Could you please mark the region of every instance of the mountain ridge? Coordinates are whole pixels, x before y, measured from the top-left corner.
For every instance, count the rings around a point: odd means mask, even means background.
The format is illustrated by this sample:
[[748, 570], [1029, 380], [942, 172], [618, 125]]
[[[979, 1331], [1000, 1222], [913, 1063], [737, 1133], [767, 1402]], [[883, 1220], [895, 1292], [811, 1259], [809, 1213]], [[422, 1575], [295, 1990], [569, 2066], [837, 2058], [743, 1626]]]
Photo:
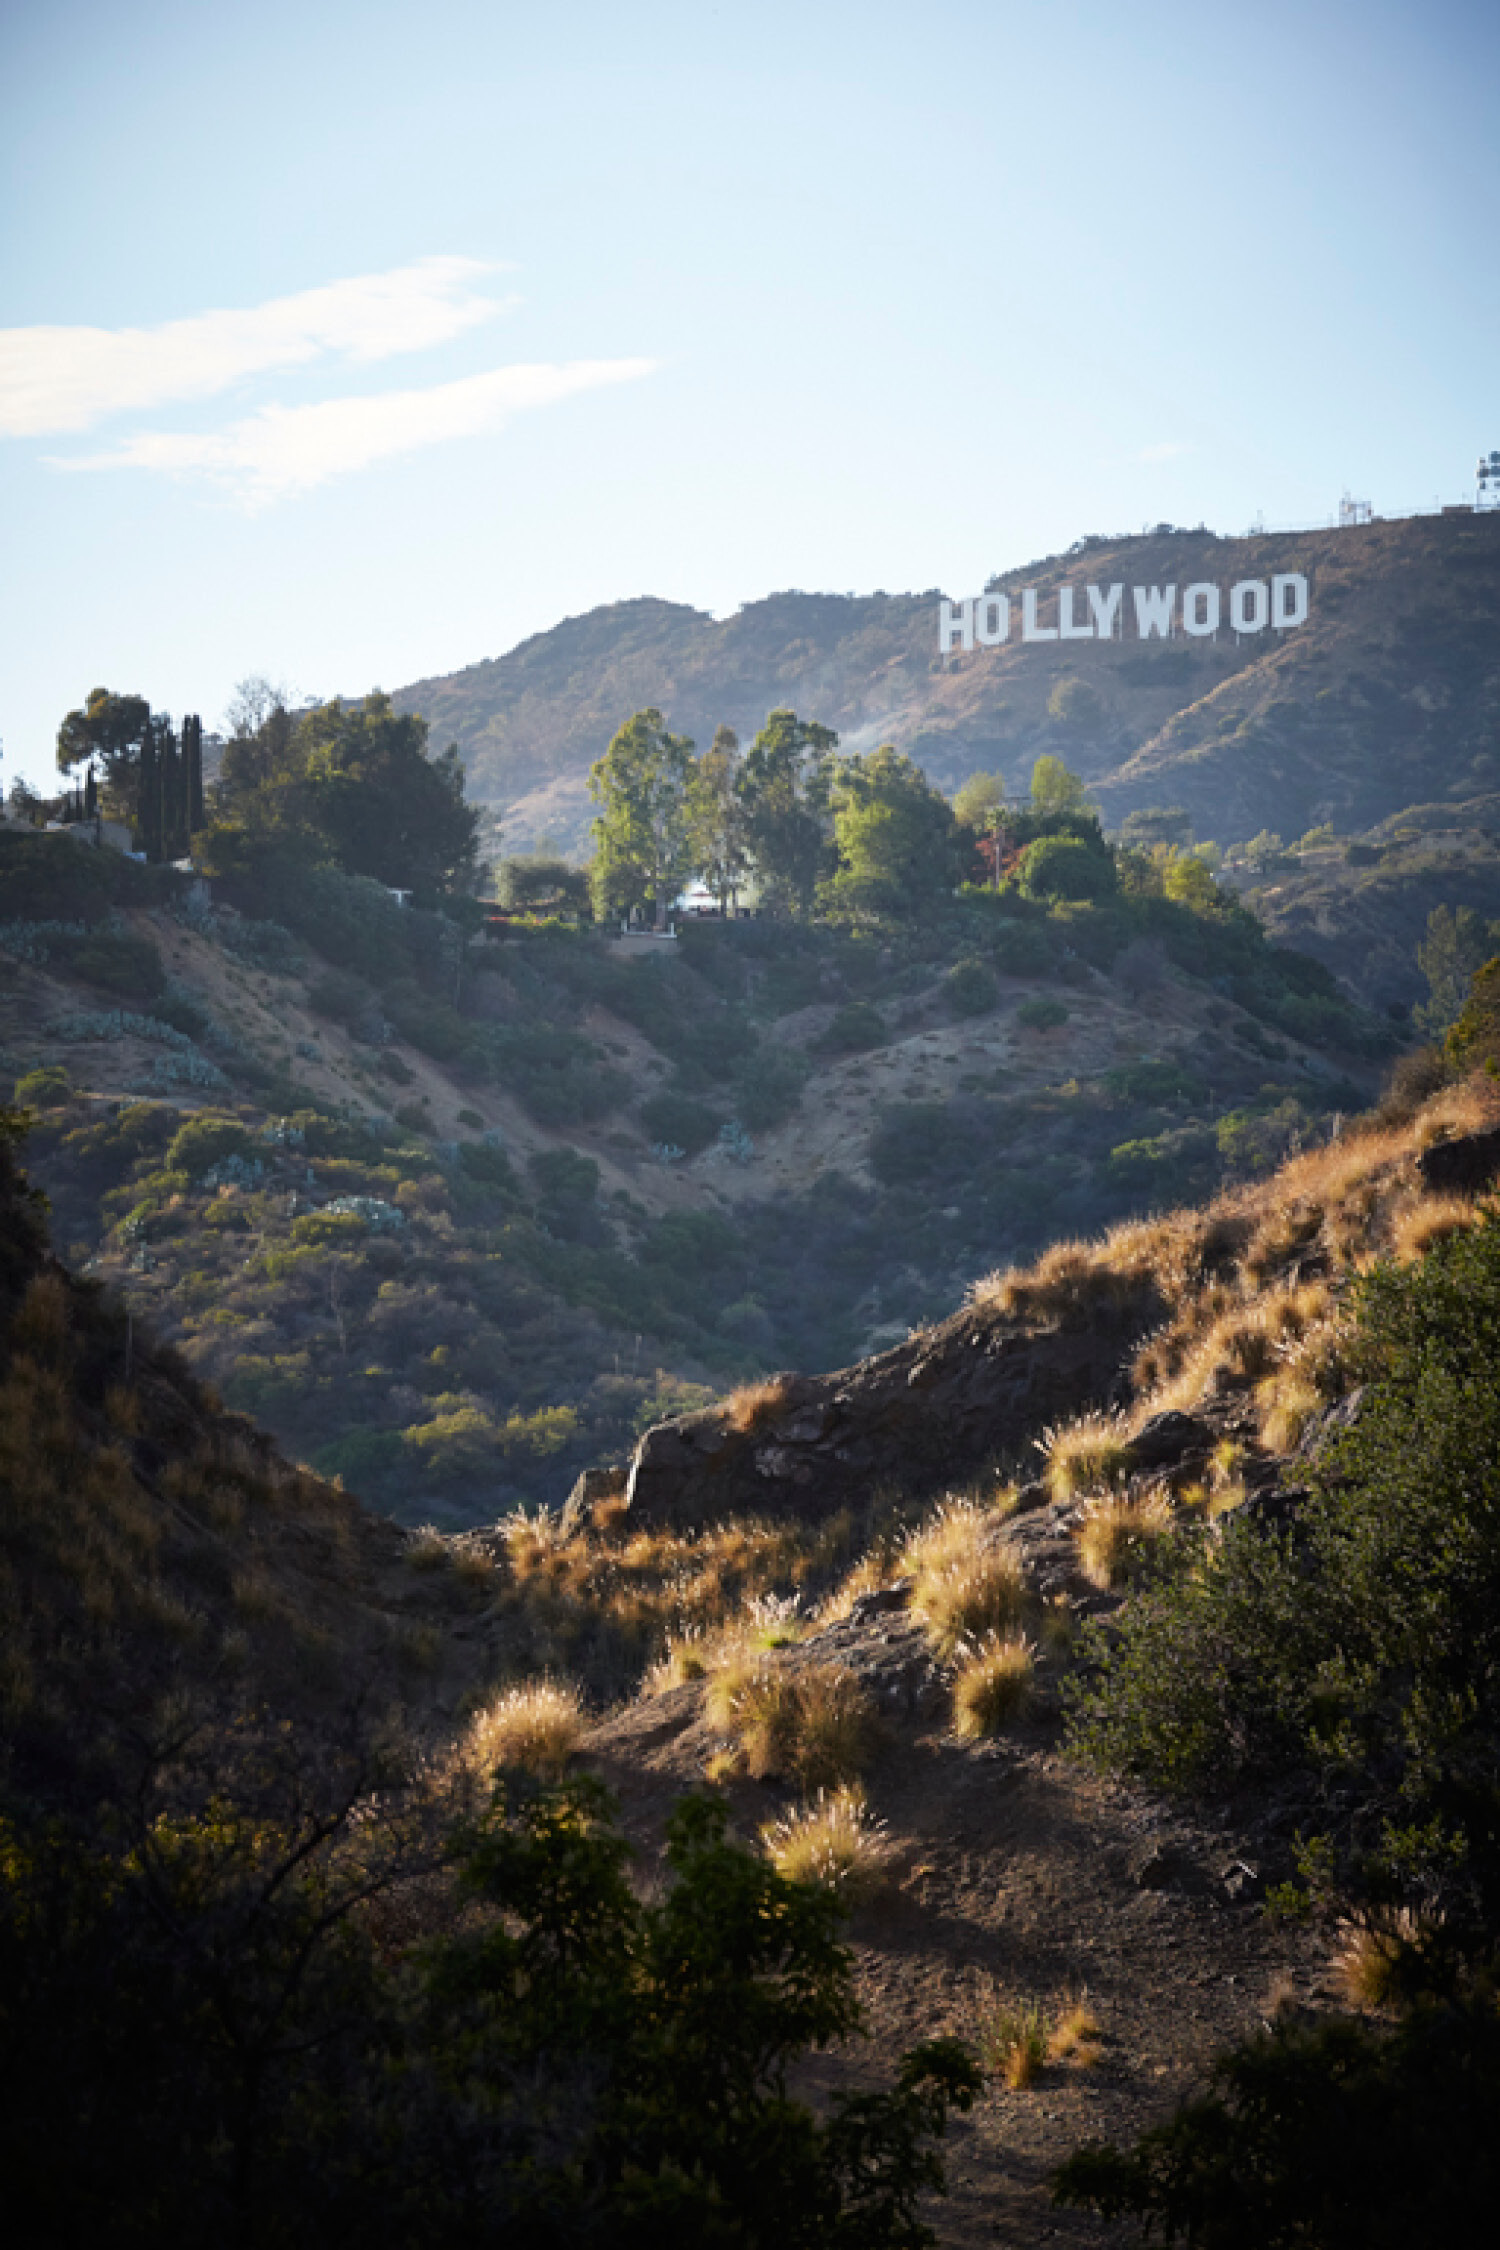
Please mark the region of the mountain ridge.
[[[1000, 768], [1019, 790], [1040, 750], [1060, 751], [1088, 782], [1111, 821], [1147, 804], [1186, 804], [1200, 833], [1231, 843], [1270, 825], [1287, 834], [1330, 819], [1344, 829], [1364, 827], [1412, 803], [1489, 787], [1500, 766], [1500, 516], [1412, 517], [1335, 530], [1228, 537], [1166, 527], [1124, 539], [1089, 537], [1062, 553], [992, 576], [990, 590], [1052, 597], [1093, 583], [1184, 587], [1299, 572], [1310, 582], [1309, 620], [1293, 630], [1146, 641], [1023, 643], [1017, 619], [1004, 646], [938, 653], [938, 593], [771, 593], [719, 621], [690, 605], [641, 596], [568, 619], [499, 656], [395, 691], [397, 709], [422, 712], [438, 740], [458, 742], [474, 795], [496, 806], [513, 850], [549, 834], [570, 851], [587, 850], [587, 770], [631, 711], [655, 704], [674, 728], [705, 744], [721, 722], [747, 737], [782, 703], [833, 726], [851, 751], [891, 738], [949, 790], [973, 771]], [[1091, 689], [1070, 717], [1048, 708], [1067, 679]]]

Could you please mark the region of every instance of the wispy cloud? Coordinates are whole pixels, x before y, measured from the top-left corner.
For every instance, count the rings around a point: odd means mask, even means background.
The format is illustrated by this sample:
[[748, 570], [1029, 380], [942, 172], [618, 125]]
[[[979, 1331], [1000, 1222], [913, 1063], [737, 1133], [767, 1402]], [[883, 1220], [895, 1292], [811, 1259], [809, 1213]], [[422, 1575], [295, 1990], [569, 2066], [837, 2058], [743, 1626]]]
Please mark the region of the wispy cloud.
[[1144, 447], [1137, 452], [1134, 459], [1143, 464], [1160, 464], [1179, 457], [1191, 451], [1192, 447], [1188, 443], [1177, 441], [1165, 441]]
[[494, 317], [511, 302], [480, 293], [477, 283], [501, 269], [492, 264], [459, 256], [435, 256], [380, 274], [349, 278], [242, 310], [213, 310], [150, 328], [31, 327], [0, 331], [0, 433], [18, 436], [88, 429], [111, 415], [218, 394], [249, 376], [333, 356], [368, 363], [441, 344]]
[[381, 460], [432, 445], [496, 430], [515, 415], [601, 386], [639, 379], [654, 371], [656, 363], [646, 358], [510, 366], [439, 386], [340, 399], [293, 408], [274, 405], [212, 433], [145, 432], [134, 435], [110, 452], [54, 460], [53, 466], [71, 470], [136, 468], [176, 475], [201, 475], [227, 486], [250, 512]]

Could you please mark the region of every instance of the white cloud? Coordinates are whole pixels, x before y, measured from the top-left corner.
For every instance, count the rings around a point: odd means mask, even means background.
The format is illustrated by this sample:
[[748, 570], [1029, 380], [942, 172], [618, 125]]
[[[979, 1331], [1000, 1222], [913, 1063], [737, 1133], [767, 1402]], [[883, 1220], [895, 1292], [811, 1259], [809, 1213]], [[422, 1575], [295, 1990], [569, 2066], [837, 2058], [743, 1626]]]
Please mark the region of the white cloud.
[[227, 486], [250, 512], [381, 460], [436, 444], [498, 429], [514, 415], [600, 386], [638, 379], [654, 371], [654, 361], [637, 358], [510, 366], [435, 387], [337, 399], [293, 409], [274, 405], [218, 431], [205, 433], [146, 432], [130, 437], [111, 453], [56, 459], [52, 465], [72, 470], [139, 468], [177, 475], [202, 475]]
[[151, 328], [30, 327], [0, 331], [0, 433], [19, 436], [87, 428], [113, 414], [217, 394], [250, 375], [335, 354], [357, 362], [372, 362], [445, 342], [496, 315], [510, 303], [477, 293], [474, 283], [500, 269], [489, 263], [457, 256], [433, 256], [386, 273], [350, 278], [245, 309], [210, 311]]
[[1179, 457], [1191, 451], [1192, 447], [1185, 442], [1166, 441], [1141, 448], [1134, 458], [1142, 464], [1160, 464]]

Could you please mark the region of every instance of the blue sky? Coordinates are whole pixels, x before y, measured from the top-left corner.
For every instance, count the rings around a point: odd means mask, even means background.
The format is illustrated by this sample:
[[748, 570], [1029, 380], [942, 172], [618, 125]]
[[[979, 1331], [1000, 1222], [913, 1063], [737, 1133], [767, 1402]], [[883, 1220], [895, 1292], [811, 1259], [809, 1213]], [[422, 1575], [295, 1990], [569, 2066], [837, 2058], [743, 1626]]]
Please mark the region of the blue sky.
[[1453, 5], [966, 0], [938, 5], [489, 5], [53, 0], [0, 14], [0, 147], [5, 235], [0, 325], [0, 714], [5, 780], [49, 781], [58, 718], [101, 682], [216, 721], [239, 677], [261, 671], [303, 694], [354, 693], [474, 662], [595, 603], [651, 592], [724, 613], [775, 588], [975, 590], [987, 573], [1100, 532], [1166, 519], [1224, 529], [1325, 518], [1346, 487], [1389, 512], [1466, 494], [1477, 449], [1499, 445], [1500, 8]]

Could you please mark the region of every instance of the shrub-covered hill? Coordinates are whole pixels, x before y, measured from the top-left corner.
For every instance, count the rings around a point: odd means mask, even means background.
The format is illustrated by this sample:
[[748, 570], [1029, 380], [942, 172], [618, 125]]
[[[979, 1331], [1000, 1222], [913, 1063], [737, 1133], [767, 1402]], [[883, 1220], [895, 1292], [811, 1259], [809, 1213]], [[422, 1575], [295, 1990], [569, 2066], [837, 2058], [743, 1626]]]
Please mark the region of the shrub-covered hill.
[[[258, 2130], [260, 2225], [308, 2190], [340, 2212], [365, 2169], [488, 2114], [496, 2083], [522, 2085], [508, 1996], [534, 1989], [527, 1935], [537, 1918], [549, 1814], [519, 1775], [582, 1766], [614, 1787], [653, 1902], [671, 1799], [706, 1782], [741, 1844], [702, 1872], [756, 1904], [768, 1867], [837, 1892], [855, 1911], [852, 1985], [873, 2037], [816, 2058], [803, 2090], [869, 2092], [918, 2040], [958, 2033], [989, 2074], [972, 2121], [955, 2129], [944, 2242], [1100, 2240], [1097, 2228], [1046, 2209], [1046, 2175], [1075, 2145], [1158, 2126], [1219, 2049], [1268, 2022], [1305, 2041], [1345, 1992], [1389, 1994], [1390, 1937], [1451, 1977], [1420, 2053], [1452, 2057], [1453, 1984], [1483, 1933], [1484, 1896], [1450, 1846], [1484, 1841], [1494, 1689], [1465, 1694], [1493, 1642], [1493, 1460], [1470, 1457], [1493, 1439], [1495, 1236], [1479, 1209], [1500, 1157], [1500, 1101], [1487, 1078], [1406, 1099], [1207, 1206], [1128, 1224], [985, 1279], [962, 1311], [897, 1353], [820, 1384], [751, 1386], [702, 1423], [731, 1449], [673, 1433], [703, 1466], [662, 1506], [663, 1432], [647, 1436], [632, 1484], [561, 1521], [518, 1517], [484, 1535], [406, 1537], [280, 1458], [98, 1290], [55, 1264], [7, 1149], [0, 1178], [0, 1550], [5, 1566], [8, 1795], [77, 1800], [166, 1723], [255, 1703], [304, 1741], [336, 1727], [354, 1688], [428, 1735], [441, 1774], [455, 1698], [514, 1680], [521, 1693], [484, 1699], [463, 1753], [508, 1773], [508, 1812], [464, 1848], [509, 1921], [456, 1922], [423, 1840], [345, 1814], [320, 1835], [311, 1791], [286, 1832], [245, 1820], [230, 1733], [211, 1746], [231, 1778], [192, 1813], [155, 1816], [100, 1886], [89, 1864], [52, 1876], [34, 1836], [4, 1859], [7, 2024], [24, 2023], [43, 2088], [84, 2087], [92, 2127], [60, 2192], [102, 2194], [97, 2150], [116, 2149], [132, 2212], [182, 2178], [234, 2199], [215, 2152]], [[183, 2026], [185, 2116], [222, 2101], [217, 2136], [123, 2129], [138, 2071], [98, 2031], [110, 1932], [129, 1939], [108, 1981], [112, 2026]], [[620, 1863], [586, 1783], [552, 1834], [574, 1881]], [[1369, 2178], [1438, 2131], [1439, 2159], [1465, 2115], [1397, 2104], [1375, 2142]], [[706, 1942], [633, 1990], [714, 2000], [727, 1948]], [[201, 1940], [223, 1998], [282, 2007], [227, 2044], [190, 1958]], [[1299, 1878], [1298, 1834], [1325, 1839], [1300, 1865], [1312, 1918], [1289, 1927], [1257, 1911], [1266, 1892]], [[1358, 1887], [1381, 1834], [1398, 1849], [1395, 1895]], [[943, 1452], [920, 1427], [945, 1390], [967, 1402]], [[1128, 1777], [1176, 1786], [1197, 1757], [1214, 1793], [1172, 1804]], [[235, 2058], [270, 2054], [265, 2106], [247, 2110]], [[1065, 1755], [1059, 1708], [1085, 1697], [1075, 1743], [1109, 1778]], [[436, 1938], [446, 1983], [421, 1985], [413, 1938]], [[13, 2066], [6, 2130], [40, 2102]], [[607, 2014], [612, 2042], [659, 2017], [640, 2006]], [[1338, 2031], [1378, 2071], [1380, 2033], [1353, 2024]], [[1391, 1433], [1406, 1415], [1423, 1440], [1416, 1475]], [[411, 1973], [394, 1997], [366, 1979], [381, 1961]], [[56, 1946], [34, 1944], [38, 1901], [55, 1914]], [[414, 2203], [436, 2243], [449, 2207]], [[437, 2103], [461, 2062], [457, 2113]]]
[[36, 1113], [30, 1158], [69, 1254], [118, 1286], [235, 1406], [261, 1417], [292, 1452], [408, 1521], [483, 1522], [511, 1504], [561, 1497], [585, 1464], [619, 1454], [648, 1423], [773, 1366], [837, 1366], [950, 1304], [975, 1274], [1051, 1240], [1256, 1171], [1363, 1099], [1392, 1033], [1344, 1000], [1328, 973], [1265, 940], [1209, 888], [1197, 907], [1143, 894], [1052, 907], [1011, 894], [948, 899], [921, 920], [873, 926], [697, 925], [644, 961], [599, 933], [544, 927], [465, 946], [454, 923], [397, 908], [376, 885], [322, 873], [288, 896], [288, 927], [141, 891], [143, 872], [51, 837], [4, 848], [7, 868], [49, 853], [50, 917], [17, 881], [0, 939], [13, 974], [0, 999], [0, 1034], [10, 1078]]
[[1276, 941], [1317, 959], [1368, 1006], [1400, 1016], [1429, 1000], [1418, 956], [1432, 913], [1468, 911], [1484, 922], [1500, 920], [1500, 796], [1487, 794], [1452, 803], [1412, 804], [1359, 835], [1321, 834], [1303, 848], [1230, 859], [1224, 871]]
[[632, 600], [568, 620], [497, 658], [401, 689], [394, 703], [429, 719], [437, 739], [458, 741], [474, 792], [500, 809], [513, 850], [544, 835], [583, 851], [590, 811], [585, 779], [625, 711], [653, 704], [702, 745], [726, 722], [747, 739], [772, 707], [814, 708], [854, 751], [891, 739], [950, 789], [972, 771], [1001, 769], [1014, 783], [1041, 749], [1062, 750], [1115, 820], [1143, 805], [1185, 805], [1202, 835], [1227, 844], [1272, 828], [1290, 837], [1326, 820], [1354, 833], [1415, 802], [1464, 797], [1494, 785], [1500, 690], [1500, 517], [1411, 518], [1327, 532], [1232, 539], [1166, 527], [1132, 539], [1093, 538], [993, 581], [1006, 590], [1213, 583], [1302, 571], [1313, 589], [1309, 623], [1297, 631], [1166, 642], [1032, 643], [938, 655], [936, 590], [916, 595], [775, 594], [720, 622], [678, 603]]

